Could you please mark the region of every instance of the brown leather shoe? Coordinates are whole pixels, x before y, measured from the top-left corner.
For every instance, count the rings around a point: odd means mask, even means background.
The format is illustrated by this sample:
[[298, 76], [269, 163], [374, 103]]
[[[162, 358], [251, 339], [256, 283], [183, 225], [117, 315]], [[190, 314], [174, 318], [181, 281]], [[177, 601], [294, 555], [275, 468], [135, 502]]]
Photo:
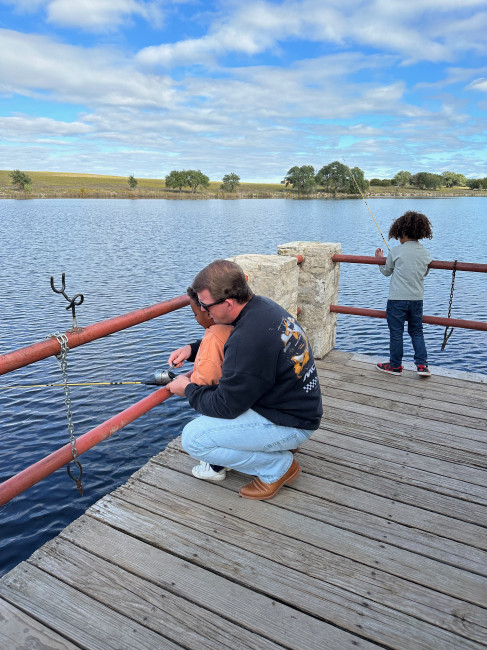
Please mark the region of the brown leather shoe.
[[241, 488], [239, 495], [244, 498], [256, 500], [267, 500], [272, 498], [280, 489], [284, 485], [292, 483], [299, 475], [301, 471], [300, 465], [294, 459], [288, 471], [278, 481], [271, 483], [265, 483], [258, 478], [256, 478], [250, 483]]

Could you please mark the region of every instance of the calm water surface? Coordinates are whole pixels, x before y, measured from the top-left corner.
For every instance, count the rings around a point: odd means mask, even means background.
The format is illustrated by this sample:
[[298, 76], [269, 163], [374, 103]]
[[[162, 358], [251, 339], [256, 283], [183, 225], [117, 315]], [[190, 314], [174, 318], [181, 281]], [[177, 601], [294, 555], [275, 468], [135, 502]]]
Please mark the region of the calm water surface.
[[[60, 288], [62, 271], [66, 273], [66, 293], [83, 293], [86, 301], [77, 309], [78, 325], [83, 326], [180, 295], [200, 269], [215, 258], [245, 253], [275, 254], [277, 245], [297, 240], [341, 242], [344, 254], [373, 255], [375, 248], [384, 244], [362, 200], [280, 200], [205, 201], [55, 200], [1, 201], [0, 353], [6, 353], [71, 327], [71, 314], [63, 298], [50, 290], [50, 275]], [[192, 414], [184, 399], [172, 398], [82, 456], [85, 495], [81, 498], [63, 468], [0, 509], [0, 574], [5, 573], [82, 513], [95, 501], [128, 479], [130, 475], [177, 436]], [[188, 308], [70, 351], [68, 358], [69, 381], [115, 381], [143, 379], [166, 365], [171, 350], [201, 335]], [[63, 388], [0, 390], [0, 481], [4, 480], [68, 442]], [[435, 238], [426, 244], [435, 259], [487, 263], [486, 246], [487, 220], [487, 198], [458, 198], [454, 199], [369, 199], [369, 205], [385, 235], [392, 221], [409, 209], [426, 213], [433, 225]], [[150, 389], [143, 386], [71, 388], [75, 433], [79, 436], [147, 395]], [[425, 332], [430, 364], [487, 374], [487, 334], [456, 329], [443, 353], [440, 349], [444, 330], [426, 325]], [[342, 265], [339, 304], [385, 309], [389, 282], [374, 266]], [[342, 315], [338, 316], [337, 349], [388, 356], [388, 333], [385, 321]], [[487, 321], [487, 275], [458, 272], [452, 317]], [[447, 315], [452, 273], [433, 269], [426, 279], [425, 314], [441, 316]], [[0, 378], [0, 385], [59, 382], [61, 375], [54, 357]], [[406, 360], [411, 360], [411, 347], [405, 346]]]

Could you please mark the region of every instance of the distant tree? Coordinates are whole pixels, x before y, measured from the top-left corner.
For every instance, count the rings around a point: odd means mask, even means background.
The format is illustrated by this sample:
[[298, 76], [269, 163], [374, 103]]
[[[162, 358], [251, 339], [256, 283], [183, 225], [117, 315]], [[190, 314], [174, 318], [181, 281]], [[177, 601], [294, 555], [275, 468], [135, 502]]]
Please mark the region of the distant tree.
[[32, 179], [25, 173], [17, 169], [10, 172], [10, 176], [12, 180], [11, 183], [21, 190], [25, 190], [27, 186], [32, 184]]
[[471, 189], [487, 189], [487, 177], [482, 178], [484, 179], [467, 179], [467, 186]]
[[285, 180], [293, 186], [293, 188], [297, 189], [299, 193], [311, 193], [315, 188], [316, 184], [314, 167], [310, 165], [305, 165], [300, 167], [296, 166], [292, 167], [287, 173]]
[[375, 178], [370, 180], [370, 185], [373, 186], [380, 186], [384, 187], [392, 185], [392, 180], [390, 179], [381, 179]]
[[137, 188], [138, 183], [137, 179], [133, 176], [135, 175], [130, 175], [128, 178], [128, 184], [130, 189], [135, 189], [136, 186]]
[[240, 177], [234, 173], [229, 174], [225, 174], [222, 180], [222, 184], [220, 187], [221, 190], [231, 192], [235, 192], [237, 188], [240, 184]]
[[187, 184], [195, 193], [199, 186], [205, 188], [209, 187], [209, 183], [210, 181], [209, 177], [204, 174], [199, 170], [186, 170], [187, 180]]
[[446, 171], [441, 174], [442, 180], [442, 184], [446, 187], [465, 186], [467, 185], [467, 181], [466, 177], [462, 174], [458, 174], [453, 172]]
[[181, 193], [182, 187], [188, 186], [188, 180], [186, 171], [182, 171], [172, 170], [165, 178], [165, 187], [172, 189], [178, 189]]
[[352, 169], [338, 161], [335, 161], [322, 167], [316, 175], [316, 182], [324, 187], [327, 192], [333, 192], [336, 197], [339, 192], [346, 193], [355, 194], [359, 193], [358, 187], [361, 192], [369, 190], [369, 182], [365, 179], [363, 171], [356, 166]]
[[393, 185], [398, 186], [405, 187], [409, 185], [412, 174], [408, 171], [400, 171], [393, 177], [392, 182]]
[[420, 189], [430, 189], [435, 190], [441, 187], [442, 183], [442, 178], [440, 175], [426, 172], [419, 172], [411, 177], [410, 184], [419, 188]]

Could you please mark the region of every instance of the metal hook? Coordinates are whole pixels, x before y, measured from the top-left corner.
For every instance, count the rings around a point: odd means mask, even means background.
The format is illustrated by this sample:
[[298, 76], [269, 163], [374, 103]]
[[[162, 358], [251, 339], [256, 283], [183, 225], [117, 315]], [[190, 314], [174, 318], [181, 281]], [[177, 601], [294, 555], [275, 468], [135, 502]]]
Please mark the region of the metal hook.
[[[62, 287], [60, 290], [55, 288], [54, 283], [54, 279], [52, 275], [50, 279], [51, 289], [56, 293], [63, 295], [64, 297], [69, 303], [65, 310], [72, 309], [73, 325], [74, 330], [77, 326], [75, 311], [76, 306], [80, 306], [84, 300], [84, 296], [81, 294], [76, 294], [73, 298], [69, 298], [65, 292], [65, 273], [62, 273]], [[79, 297], [79, 302], [76, 301]]]
[[76, 486], [81, 496], [83, 496], [83, 488], [81, 480], [82, 478], [82, 466], [78, 459], [74, 459], [72, 464], [76, 465], [79, 471], [79, 474], [77, 478], [73, 475], [70, 465], [70, 462], [67, 466], [67, 472], [69, 476], [76, 484]]

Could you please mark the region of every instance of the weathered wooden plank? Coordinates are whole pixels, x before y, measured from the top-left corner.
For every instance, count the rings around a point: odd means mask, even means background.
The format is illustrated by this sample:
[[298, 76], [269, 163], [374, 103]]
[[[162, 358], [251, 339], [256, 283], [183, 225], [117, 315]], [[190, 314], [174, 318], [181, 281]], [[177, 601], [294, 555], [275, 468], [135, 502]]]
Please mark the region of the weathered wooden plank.
[[454, 405], [467, 407], [471, 406], [485, 411], [487, 407], [484, 403], [487, 399], [487, 384], [475, 383], [457, 380], [454, 385], [444, 382], [442, 377], [434, 375], [430, 378], [426, 379], [416, 376], [414, 372], [406, 372], [399, 378], [386, 375], [377, 371], [374, 364], [350, 362], [343, 364], [339, 362], [327, 361], [326, 358], [316, 362], [318, 371], [325, 379], [321, 382], [322, 386], [326, 386], [326, 378], [333, 377], [347, 382], [374, 386], [385, 391], [392, 390], [397, 390], [409, 395], [416, 395], [420, 397], [426, 393], [431, 399], [440, 401], [449, 401]]
[[[322, 650], [324, 641], [331, 650], [352, 649], [372, 650], [378, 646], [366, 640], [359, 634], [350, 633], [307, 614], [304, 610], [294, 609], [286, 604], [285, 600], [276, 600], [224, 577], [226, 570], [220, 574], [215, 572], [220, 566], [206, 568], [193, 562], [199, 555], [199, 548], [194, 548], [187, 556], [177, 557], [144, 540], [128, 536], [121, 531], [89, 516], [83, 516], [62, 531], [61, 537], [121, 568], [225, 618], [276, 642], [287, 648], [309, 648], [313, 650]], [[164, 536], [164, 526], [153, 530]], [[224, 558], [220, 555], [220, 561], [224, 563]], [[100, 546], [100, 539], [105, 541]]]
[[[455, 632], [459, 630], [458, 622], [451, 612], [462, 611], [463, 620], [474, 624], [466, 636], [486, 642], [485, 615], [482, 609], [457, 599], [437, 593], [432, 597], [432, 590], [409, 581], [409, 576], [401, 577], [385, 573], [383, 557], [388, 552], [379, 550], [379, 565], [372, 561], [369, 566], [374, 570], [374, 580], [370, 579], [370, 568], [346, 556], [337, 545], [330, 553], [328, 539], [323, 537], [323, 528], [309, 516], [304, 527], [308, 513], [297, 514], [277, 508], [259, 510], [240, 502], [237, 509], [231, 495], [225, 490], [215, 490], [212, 485], [199, 486], [190, 478], [184, 481], [184, 500], [180, 495], [181, 476], [166, 468], [148, 467], [144, 476], [150, 483], [134, 481], [118, 490], [115, 496], [212, 536], [215, 530], [221, 531], [220, 538], [237, 546], [251, 551], [255, 548], [258, 554], [334, 585], [385, 605]], [[168, 489], [158, 489], [158, 483]], [[262, 532], [265, 528], [266, 533], [263, 541]]]
[[[277, 504], [287, 511], [277, 518], [283, 529], [278, 531], [304, 529], [307, 535], [295, 534], [299, 540], [308, 541], [311, 529], [318, 529], [313, 544], [334, 553], [345, 556], [373, 568], [377, 568], [415, 581], [426, 586], [442, 590], [437, 580], [449, 582], [450, 570], [455, 570], [456, 579], [463, 575], [468, 581], [468, 576], [452, 566], [455, 562], [467, 564], [474, 573], [485, 573], [485, 552], [463, 545], [457, 545], [449, 540], [431, 535], [423, 538], [425, 546], [429, 541], [426, 551], [412, 538], [406, 539], [396, 548], [386, 520], [382, 526], [382, 534], [374, 530], [374, 536], [368, 535], [367, 522], [357, 528], [366, 530], [358, 534], [344, 527], [339, 516], [331, 516], [331, 524], [321, 510], [321, 500], [310, 494], [305, 494], [309, 483], [320, 483], [314, 478], [303, 474], [291, 490], [286, 490], [286, 498]], [[205, 488], [190, 477], [183, 477], [171, 470], [148, 465], [138, 478], [155, 486], [162, 485], [166, 491], [178, 492], [182, 483], [185, 487], [184, 494], [191, 494], [202, 503]], [[236, 506], [232, 495], [220, 495], [225, 501], [225, 510], [247, 512], [248, 506], [240, 500]], [[223, 486], [236, 493], [244, 477], [232, 473]], [[123, 487], [113, 494], [129, 500], [141, 489], [134, 482], [128, 491]], [[435, 551], [441, 557], [440, 561], [448, 566], [443, 566], [429, 560]], [[452, 557], [434, 543], [440, 541], [448, 547]], [[475, 575], [474, 581], [487, 588], [487, 581]], [[364, 513], [355, 510], [355, 517], [361, 522]], [[154, 511], [162, 514], [166, 512], [156, 503]], [[467, 560], [460, 558], [461, 550], [470, 555]], [[412, 548], [413, 555], [402, 547], [409, 543]], [[259, 511], [250, 507], [250, 514], [258, 516]], [[162, 494], [154, 499], [166, 499]]]
[[[189, 558], [196, 564], [207, 567], [238, 582], [325, 620], [351, 631], [360, 631], [362, 635], [371, 640], [394, 646], [409, 638], [412, 647], [418, 648], [445, 647], [457, 647], [458, 636], [397, 611], [384, 607], [373, 601], [366, 601], [356, 594], [336, 587], [314, 577], [264, 558], [259, 554], [247, 551], [222, 541], [217, 528], [215, 538], [182, 525], [110, 496], [95, 504], [89, 513], [114, 526], [176, 555]], [[478, 647], [477, 643], [463, 639], [463, 648]], [[470, 584], [474, 591], [473, 598], [478, 596], [478, 588]], [[258, 502], [255, 507], [270, 506], [264, 502]]]
[[[432, 498], [436, 501], [436, 496], [441, 495], [450, 500], [448, 507], [457, 513], [457, 518], [481, 525], [486, 525], [486, 508], [476, 497], [474, 501], [469, 491], [469, 486], [460, 481], [421, 469], [417, 469], [400, 462], [384, 461], [375, 454], [362, 453], [355, 450], [361, 447], [357, 444], [355, 449], [329, 445], [325, 442], [328, 431], [320, 431], [306, 445], [305, 453], [314, 457], [326, 459], [333, 467], [331, 475], [338, 480], [342, 469], [351, 468], [369, 476], [369, 483], [382, 478], [386, 478], [396, 483], [396, 489], [392, 494], [393, 498], [402, 499], [402, 491], [406, 492], [408, 486], [420, 488], [424, 491], [431, 490]], [[464, 502], [464, 512], [458, 512], [456, 505], [459, 500]], [[426, 507], [427, 500], [417, 502], [422, 507]]]
[[6, 650], [25, 650], [29, 649], [36, 650], [77, 650], [80, 646], [74, 644], [52, 630], [44, 626], [35, 619], [22, 611], [8, 602], [0, 598], [0, 646]]
[[352, 452], [359, 450], [360, 455], [374, 458], [378, 466], [380, 462], [387, 466], [392, 463], [402, 467], [402, 475], [407, 477], [407, 483], [411, 474], [417, 469], [428, 475], [430, 484], [436, 484], [438, 489], [453, 490], [457, 491], [456, 495], [468, 501], [476, 502], [482, 505], [486, 504], [485, 478], [486, 472], [480, 469], [471, 467], [466, 468], [454, 462], [449, 462], [375, 443], [364, 440], [358, 440], [350, 436], [342, 435], [322, 424], [319, 430], [313, 434], [313, 439], [321, 442], [328, 447], [340, 448]]
[[481, 441], [485, 439], [485, 420], [476, 419], [476, 427], [462, 425], [466, 418], [453, 418], [443, 414], [443, 412], [420, 408], [412, 409], [405, 408], [396, 401], [384, 399], [379, 402], [368, 395], [325, 387], [323, 394], [323, 404], [331, 407], [336, 406], [357, 413], [361, 413], [364, 417], [372, 419], [379, 418], [402, 423], [404, 427], [411, 426], [418, 426], [423, 420], [423, 426], [433, 431], [441, 432], [446, 428], [451, 436], [456, 436], [460, 438]]
[[344, 352], [337, 350], [333, 350], [323, 358], [317, 361], [317, 365], [322, 366], [331, 365], [335, 367], [338, 365], [344, 368], [352, 367], [355, 371], [362, 370], [367, 373], [371, 373], [385, 382], [395, 379], [402, 380], [409, 382], [418, 382], [422, 383], [440, 385], [446, 389], [449, 387], [456, 388], [461, 388], [463, 392], [468, 393], [473, 397], [480, 394], [487, 394], [487, 384], [473, 380], [468, 382], [468, 377], [474, 377], [471, 373], [466, 373], [460, 377], [453, 377], [441, 374], [441, 366], [437, 374], [433, 368], [431, 377], [426, 379], [418, 376], [415, 371], [406, 370], [400, 378], [393, 378], [383, 373], [379, 373], [375, 367], [375, 362], [370, 358], [360, 358], [358, 354]]
[[[432, 517], [437, 512], [440, 517], [444, 516], [458, 519], [464, 522], [472, 522], [487, 526], [487, 508], [429, 489], [427, 483], [422, 487], [416, 487], [420, 482], [416, 480], [416, 485], [407, 484], [403, 474], [392, 478], [373, 473], [375, 461], [372, 461], [372, 469], [357, 462], [357, 466], [347, 466], [340, 460], [334, 462], [327, 457], [325, 445], [312, 439], [306, 442], [300, 449], [299, 461], [305, 465], [306, 471], [320, 477], [325, 476], [340, 484], [354, 486], [360, 489], [389, 498], [398, 502], [420, 507], [428, 511]], [[159, 456], [152, 460], [157, 461]], [[395, 468], [391, 465], [390, 470]]]
[[418, 419], [418, 426], [405, 426], [401, 423], [387, 420], [368, 419], [364, 420], [363, 416], [340, 408], [328, 408], [324, 404], [324, 414], [321, 426], [346, 435], [406, 451], [463, 465], [484, 469], [485, 465], [483, 444], [475, 441], [448, 436], [446, 431], [440, 433], [429, 430], [424, 420]]
[[[118, 566], [84, 550], [64, 539], [59, 538], [46, 544], [29, 559], [31, 563], [97, 601], [106, 604], [112, 609], [184, 647], [198, 650], [202, 647], [210, 647], [219, 650], [231, 649], [276, 650], [283, 647], [234, 623], [218, 615], [122, 569]], [[130, 544], [130, 539], [125, 539], [114, 548], [115, 557], [120, 544]]]
[[0, 594], [5, 600], [29, 613], [48, 627], [61, 634], [74, 643], [90, 650], [153, 650], [159, 648], [174, 650], [181, 647], [160, 635], [117, 613], [108, 607], [92, 599], [28, 563], [24, 561], [0, 580]]
[[[296, 457], [305, 473], [294, 488], [301, 494], [293, 495], [296, 499], [296, 512], [381, 541], [387, 539], [388, 543], [482, 574], [487, 573], [487, 536], [483, 527], [476, 526], [409, 505], [353, 487], [347, 486], [317, 475], [321, 470], [321, 462], [299, 453]], [[168, 454], [167, 467], [188, 475], [195, 462], [184, 453]], [[151, 466], [158, 463], [149, 463], [135, 476], [155, 485], [159, 484], [148, 478], [153, 474]], [[179, 483], [179, 479], [169, 476], [170, 485], [176, 482], [173, 493]], [[315, 469], [314, 475], [307, 472], [309, 466]], [[166, 489], [166, 481], [161, 481], [160, 486]], [[452, 543], [451, 539], [462, 543]], [[188, 490], [186, 485], [183, 494]]]
[[446, 422], [456, 423], [461, 422], [463, 426], [475, 428], [485, 428], [487, 421], [487, 409], [478, 406], [478, 399], [476, 406], [466, 406], [450, 401], [446, 395], [439, 393], [432, 394], [428, 387], [409, 388], [397, 383], [389, 384], [385, 387], [381, 384], [377, 385], [367, 377], [367, 381], [350, 380], [349, 378], [341, 379], [335, 376], [333, 371], [317, 370], [321, 385], [324, 393], [329, 394], [332, 389], [370, 396], [375, 401], [384, 404], [385, 408], [390, 408], [390, 402], [393, 402], [398, 412], [405, 412], [411, 415], [419, 415], [424, 418], [439, 419]]

